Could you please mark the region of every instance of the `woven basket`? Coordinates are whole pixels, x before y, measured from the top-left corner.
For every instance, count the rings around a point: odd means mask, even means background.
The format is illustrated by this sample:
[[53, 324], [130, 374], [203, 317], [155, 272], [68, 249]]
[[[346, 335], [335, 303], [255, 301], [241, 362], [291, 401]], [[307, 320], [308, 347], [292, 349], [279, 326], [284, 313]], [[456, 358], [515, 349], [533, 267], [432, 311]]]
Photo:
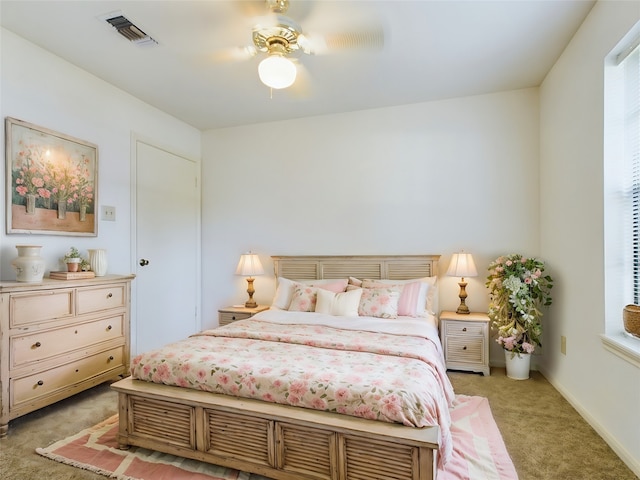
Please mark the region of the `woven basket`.
[[623, 311], [623, 315], [624, 327], [627, 332], [634, 336], [640, 338], [640, 306], [631, 304], [624, 307]]

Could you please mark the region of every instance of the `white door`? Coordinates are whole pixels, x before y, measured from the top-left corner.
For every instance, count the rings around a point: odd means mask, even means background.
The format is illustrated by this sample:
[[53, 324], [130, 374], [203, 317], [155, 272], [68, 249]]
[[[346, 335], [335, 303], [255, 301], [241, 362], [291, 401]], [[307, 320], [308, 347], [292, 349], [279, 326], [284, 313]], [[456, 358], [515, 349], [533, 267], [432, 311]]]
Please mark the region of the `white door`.
[[199, 203], [198, 166], [196, 162], [140, 140], [135, 139], [135, 175], [136, 179], [135, 204], [135, 250], [136, 260], [135, 299], [135, 326], [132, 330], [132, 353], [138, 353], [184, 338], [200, 330], [199, 307], [200, 270], [199, 265]]

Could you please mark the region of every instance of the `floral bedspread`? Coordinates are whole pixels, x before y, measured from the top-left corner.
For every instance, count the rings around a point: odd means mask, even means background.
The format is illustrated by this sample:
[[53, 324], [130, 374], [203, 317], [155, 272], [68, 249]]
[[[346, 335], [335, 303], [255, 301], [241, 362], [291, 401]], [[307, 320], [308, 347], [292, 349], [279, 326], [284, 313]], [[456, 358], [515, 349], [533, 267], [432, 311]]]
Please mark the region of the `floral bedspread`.
[[345, 329], [313, 324], [285, 324], [249, 319], [235, 322], [221, 328], [204, 331], [187, 339], [138, 355], [132, 360], [131, 373], [135, 379], [314, 409], [418, 427], [439, 425], [441, 434], [440, 459], [444, 463], [451, 453], [449, 404], [455, 397], [443, 363], [439, 341], [423, 337]]

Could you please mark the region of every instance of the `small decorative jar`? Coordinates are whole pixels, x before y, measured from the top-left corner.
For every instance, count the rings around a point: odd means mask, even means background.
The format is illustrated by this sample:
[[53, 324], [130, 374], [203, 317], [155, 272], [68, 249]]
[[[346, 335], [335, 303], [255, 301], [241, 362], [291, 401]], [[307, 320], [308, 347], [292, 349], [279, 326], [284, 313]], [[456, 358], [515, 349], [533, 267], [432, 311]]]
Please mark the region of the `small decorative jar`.
[[17, 274], [16, 280], [19, 282], [28, 282], [33, 283], [42, 281], [44, 275], [46, 262], [40, 255], [40, 253], [42, 246], [30, 245], [15, 245], [18, 252], [18, 257], [11, 262], [11, 263]]
[[107, 264], [106, 249], [89, 249], [89, 259], [90, 267], [97, 277], [104, 276], [107, 270]]

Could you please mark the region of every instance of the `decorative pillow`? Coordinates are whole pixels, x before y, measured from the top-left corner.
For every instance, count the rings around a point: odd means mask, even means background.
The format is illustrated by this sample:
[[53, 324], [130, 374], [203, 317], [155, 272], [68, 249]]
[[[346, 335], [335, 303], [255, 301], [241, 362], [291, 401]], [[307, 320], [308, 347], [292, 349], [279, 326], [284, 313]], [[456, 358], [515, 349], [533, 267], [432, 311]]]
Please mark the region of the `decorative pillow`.
[[348, 279], [305, 280], [295, 281], [282, 277], [278, 277], [277, 282], [278, 285], [276, 291], [271, 307], [277, 309], [285, 310], [289, 309], [292, 298], [294, 288], [296, 284], [303, 284], [313, 286], [317, 286], [337, 293], [344, 292], [348, 283]]
[[363, 288], [358, 310], [359, 316], [365, 316], [385, 318], [397, 318], [398, 314], [398, 305], [399, 293], [397, 290], [389, 288]]
[[[415, 316], [424, 316], [430, 314], [436, 314], [437, 286], [437, 276], [433, 276], [429, 277], [425, 277], [405, 280], [390, 280], [386, 279], [382, 280], [364, 280], [364, 282], [372, 282], [384, 286], [403, 286], [418, 282], [427, 286], [424, 290], [424, 298], [423, 295], [423, 287], [419, 290], [419, 295], [416, 300], [416, 311]], [[423, 303], [423, 297], [425, 301]], [[402, 311], [405, 311], [403, 307]]]
[[295, 284], [290, 304], [288, 308], [289, 311], [311, 312], [315, 311], [317, 297], [318, 287], [315, 287], [302, 284]]
[[362, 288], [340, 293], [334, 293], [330, 291], [319, 288], [317, 292], [317, 301], [315, 311], [319, 313], [323, 313], [336, 316], [347, 316], [351, 317], [358, 316], [359, 305], [362, 293]]
[[362, 280], [350, 276], [349, 278], [348, 276], [348, 283], [349, 285], [353, 285], [357, 287], [361, 287], [362, 285]]
[[403, 316], [409, 316], [414, 317], [424, 315], [426, 304], [428, 285], [422, 282], [414, 281], [410, 283], [402, 284], [392, 284], [380, 283], [368, 280], [363, 281], [363, 288], [391, 288], [398, 289], [399, 293], [398, 310], [398, 315]]

